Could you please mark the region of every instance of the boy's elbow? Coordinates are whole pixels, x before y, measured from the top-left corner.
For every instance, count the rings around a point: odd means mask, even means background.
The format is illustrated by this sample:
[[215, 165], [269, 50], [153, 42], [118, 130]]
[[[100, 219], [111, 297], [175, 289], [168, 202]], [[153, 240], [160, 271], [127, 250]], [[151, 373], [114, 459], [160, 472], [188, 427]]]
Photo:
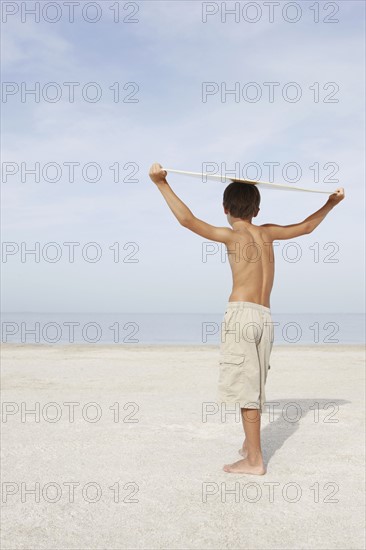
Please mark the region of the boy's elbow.
[[312, 231], [316, 228], [310, 223], [306, 223], [304, 229], [304, 234], [308, 234], [312, 233]]
[[184, 218], [180, 220], [180, 224], [184, 227], [189, 227], [191, 224], [194, 218], [192, 216], [190, 217]]

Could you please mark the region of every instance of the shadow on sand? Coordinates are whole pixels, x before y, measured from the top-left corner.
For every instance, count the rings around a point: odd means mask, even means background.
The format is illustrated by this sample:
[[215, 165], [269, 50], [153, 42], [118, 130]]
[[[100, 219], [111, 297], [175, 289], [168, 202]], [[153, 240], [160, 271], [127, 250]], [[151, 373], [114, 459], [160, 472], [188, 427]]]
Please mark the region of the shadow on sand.
[[306, 416], [311, 415], [313, 423], [325, 423], [334, 424], [339, 422], [339, 410], [342, 405], [350, 404], [350, 401], [339, 399], [329, 399], [315, 398], [313, 399], [281, 399], [266, 402], [262, 415], [262, 419], [268, 422], [261, 432], [263, 455], [264, 460], [267, 464], [274, 455], [295, 432], [301, 429], [301, 422]]

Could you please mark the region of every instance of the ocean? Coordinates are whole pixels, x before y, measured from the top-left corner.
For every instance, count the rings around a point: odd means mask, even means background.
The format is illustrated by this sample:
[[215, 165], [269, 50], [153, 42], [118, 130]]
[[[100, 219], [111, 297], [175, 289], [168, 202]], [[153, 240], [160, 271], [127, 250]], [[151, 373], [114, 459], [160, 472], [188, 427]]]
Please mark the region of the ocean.
[[[113, 344], [134, 346], [140, 344], [165, 345], [187, 345], [191, 344], [210, 345], [220, 345], [220, 326], [223, 320], [223, 313], [212, 314], [204, 313], [87, 313], [1, 313], [1, 322], [2, 342], [24, 344]], [[274, 325], [274, 345], [310, 345], [365, 344], [365, 318], [363, 314], [344, 313], [334, 314], [330, 313], [298, 314], [278, 314], [271, 312]]]

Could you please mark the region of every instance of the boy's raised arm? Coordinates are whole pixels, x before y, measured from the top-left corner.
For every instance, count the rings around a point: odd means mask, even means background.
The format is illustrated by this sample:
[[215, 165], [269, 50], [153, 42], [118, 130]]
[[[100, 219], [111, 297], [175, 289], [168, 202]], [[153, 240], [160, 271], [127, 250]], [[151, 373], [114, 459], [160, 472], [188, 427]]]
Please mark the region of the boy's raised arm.
[[174, 192], [166, 180], [167, 172], [163, 170], [161, 165], [159, 163], [155, 163], [150, 167], [149, 175], [151, 179], [156, 185], [166, 201], [170, 209], [181, 225], [187, 228], [201, 236], [210, 240], [226, 243], [232, 235], [232, 230], [226, 227], [216, 227], [196, 218], [189, 208], [184, 203]]
[[161, 165], [158, 163], [154, 163], [151, 167], [149, 173], [150, 178], [154, 182], [166, 201], [173, 214], [182, 225], [190, 219], [193, 218], [193, 213], [174, 192], [169, 185], [166, 179], [167, 172], [163, 170]]
[[324, 206], [301, 222], [300, 223], [284, 226], [273, 224], [264, 224], [261, 226], [267, 228], [273, 240], [284, 240], [294, 238], [302, 235], [311, 233], [324, 219], [326, 216], [345, 196], [343, 188], [338, 188], [336, 192], [329, 196], [328, 200]]

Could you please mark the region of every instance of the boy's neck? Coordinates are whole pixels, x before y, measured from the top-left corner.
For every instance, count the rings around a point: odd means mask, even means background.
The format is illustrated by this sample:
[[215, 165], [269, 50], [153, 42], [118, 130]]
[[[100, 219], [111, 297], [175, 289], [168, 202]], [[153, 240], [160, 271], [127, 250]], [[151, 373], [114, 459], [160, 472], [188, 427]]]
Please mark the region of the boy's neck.
[[249, 225], [253, 225], [252, 223], [252, 219], [236, 219], [236, 220], [232, 222], [232, 227], [235, 228], [245, 227]]

